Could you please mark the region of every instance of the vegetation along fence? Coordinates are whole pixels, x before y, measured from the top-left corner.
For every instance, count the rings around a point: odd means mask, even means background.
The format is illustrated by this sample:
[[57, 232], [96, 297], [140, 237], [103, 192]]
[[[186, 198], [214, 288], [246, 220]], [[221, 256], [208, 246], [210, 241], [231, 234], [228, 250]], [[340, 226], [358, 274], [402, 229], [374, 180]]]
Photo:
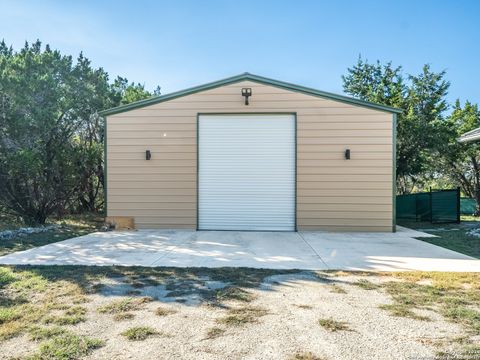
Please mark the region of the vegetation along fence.
[[431, 190], [427, 192], [404, 195], [398, 195], [396, 201], [396, 209], [397, 219], [402, 219], [418, 221], [428, 221], [432, 223], [449, 223], [460, 222], [460, 189], [442, 190]]

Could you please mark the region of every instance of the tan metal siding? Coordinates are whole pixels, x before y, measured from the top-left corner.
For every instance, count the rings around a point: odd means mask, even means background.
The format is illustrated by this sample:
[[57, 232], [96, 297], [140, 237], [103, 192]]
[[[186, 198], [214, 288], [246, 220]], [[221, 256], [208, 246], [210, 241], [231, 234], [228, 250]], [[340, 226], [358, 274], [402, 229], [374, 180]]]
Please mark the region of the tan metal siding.
[[[196, 228], [196, 126], [198, 113], [297, 112], [297, 225], [299, 230], [337, 230], [392, 231], [392, 114], [260, 84], [248, 80], [118, 114], [107, 116], [108, 198], [108, 216], [134, 216], [138, 228]], [[243, 87], [252, 87], [253, 95], [249, 106], [245, 106], [239, 90]], [[343, 155], [346, 148], [351, 150], [352, 160], [345, 160]], [[148, 148], [152, 153], [152, 160], [145, 161], [145, 152]]]

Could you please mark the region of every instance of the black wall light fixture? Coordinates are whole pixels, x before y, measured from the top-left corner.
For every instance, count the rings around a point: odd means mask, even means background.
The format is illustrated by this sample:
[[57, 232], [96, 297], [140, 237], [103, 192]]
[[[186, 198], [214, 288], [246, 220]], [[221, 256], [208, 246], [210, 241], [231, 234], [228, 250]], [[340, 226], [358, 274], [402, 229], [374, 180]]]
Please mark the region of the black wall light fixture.
[[345, 152], [345, 159], [348, 160], [350, 159], [350, 149], [346, 149]]
[[145, 157], [146, 155], [146, 160], [150, 160], [151, 158], [151, 154], [150, 150], [146, 150]]
[[245, 98], [245, 105], [249, 105], [249, 101], [248, 99], [252, 94], [252, 89], [250, 88], [242, 88], [241, 93]]

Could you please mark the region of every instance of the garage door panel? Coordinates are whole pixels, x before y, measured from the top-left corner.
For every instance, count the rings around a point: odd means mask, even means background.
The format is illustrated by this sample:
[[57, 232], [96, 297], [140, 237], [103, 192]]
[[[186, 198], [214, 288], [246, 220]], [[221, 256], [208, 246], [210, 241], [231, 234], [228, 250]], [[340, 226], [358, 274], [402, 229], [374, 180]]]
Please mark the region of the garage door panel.
[[199, 229], [230, 230], [278, 230], [295, 231], [295, 120], [293, 115], [234, 115], [216, 116], [199, 116], [199, 176], [198, 180], [199, 214]]

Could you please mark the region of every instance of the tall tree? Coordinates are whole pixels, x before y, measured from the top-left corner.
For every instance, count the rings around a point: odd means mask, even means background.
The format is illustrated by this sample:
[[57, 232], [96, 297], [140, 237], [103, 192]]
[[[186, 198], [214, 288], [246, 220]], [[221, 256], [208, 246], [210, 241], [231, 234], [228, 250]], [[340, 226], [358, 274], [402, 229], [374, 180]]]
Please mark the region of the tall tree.
[[139, 83], [129, 83], [128, 79], [121, 77], [117, 77], [113, 83], [112, 88], [116, 95], [117, 100], [120, 105], [128, 104], [137, 101], [150, 97], [154, 95], [156, 96], [161, 94], [161, 89], [158, 85], [152, 94], [147, 90], [146, 90], [144, 85]]
[[75, 63], [71, 57], [52, 50], [47, 44], [43, 50], [40, 41], [26, 45], [17, 53], [2, 40], [0, 48], [0, 206], [21, 217], [28, 223], [43, 223], [50, 214], [78, 210], [98, 210], [102, 203], [103, 165], [103, 123], [97, 114], [99, 110], [151, 96], [142, 86], [126, 83], [125, 89], [118, 89], [117, 84], [108, 84], [108, 74], [101, 68], [93, 69], [90, 62], [81, 53]]
[[401, 67], [393, 67], [391, 61], [383, 66], [378, 60], [375, 64], [371, 64], [359, 57], [356, 64], [352, 67], [347, 69], [347, 74], [342, 76], [344, 92], [362, 100], [373, 102], [390, 106], [402, 108], [405, 106], [405, 100], [407, 92], [407, 88], [404, 82]]
[[108, 83], [108, 74], [102, 69], [93, 69], [90, 62], [81, 52], [72, 71], [75, 85], [74, 94], [78, 102], [77, 119], [79, 126], [74, 137], [70, 140], [76, 143], [78, 160], [77, 167], [78, 175], [76, 196], [69, 200], [69, 210], [74, 211], [98, 211], [103, 205], [103, 183], [104, 179], [103, 162], [103, 152], [104, 128], [102, 119], [98, 115], [97, 110], [119, 105], [117, 94]]
[[400, 193], [407, 193], [415, 186], [421, 185], [422, 176], [428, 168], [437, 129], [436, 124], [443, 119], [443, 113], [447, 107], [445, 99], [450, 84], [444, 78], [445, 72], [436, 73], [431, 71], [429, 65], [424, 66], [421, 74], [415, 76], [409, 75], [405, 82], [401, 67], [393, 67], [391, 61], [383, 66], [378, 60], [375, 64], [371, 64], [359, 57], [357, 64], [347, 70], [347, 74], [342, 76], [345, 92], [360, 99], [403, 109], [403, 113], [398, 115], [397, 120], [397, 188]]
[[6, 49], [6, 45], [2, 41], [0, 63], [0, 96], [3, 102], [0, 129], [0, 198], [5, 207], [21, 216], [29, 223], [43, 223], [47, 215], [62, 206], [76, 189], [74, 164], [76, 156], [75, 146], [68, 140], [74, 133], [78, 125], [74, 120], [72, 97], [68, 95], [72, 87], [72, 58], [67, 56], [61, 56], [59, 52], [51, 50], [48, 46], [42, 52], [40, 42], [26, 45], [18, 54]]
[[438, 154], [434, 163], [437, 169], [437, 173], [448, 179], [450, 183], [461, 187], [462, 191], [465, 195], [476, 199], [477, 207], [476, 214], [480, 214], [480, 142], [462, 143], [458, 143], [459, 136], [466, 132], [474, 129], [480, 126], [480, 111], [477, 105], [466, 101], [463, 107], [458, 99], [450, 116], [441, 125], [441, 138], [439, 135], [438, 148]]

